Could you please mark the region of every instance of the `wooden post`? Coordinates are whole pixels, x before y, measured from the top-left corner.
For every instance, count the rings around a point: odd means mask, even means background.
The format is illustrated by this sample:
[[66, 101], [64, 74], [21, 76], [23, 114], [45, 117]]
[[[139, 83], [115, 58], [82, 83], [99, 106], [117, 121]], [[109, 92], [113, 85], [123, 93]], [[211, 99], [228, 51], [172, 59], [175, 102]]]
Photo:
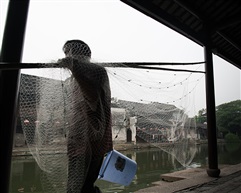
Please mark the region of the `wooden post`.
[[206, 64], [205, 62], [206, 78], [206, 102], [207, 120], [208, 140], [208, 161], [209, 167], [207, 170], [207, 174], [211, 177], [218, 177], [220, 174], [220, 169], [218, 169], [218, 163], [217, 142], [217, 138], [216, 131], [217, 127], [216, 126], [216, 116], [215, 97], [214, 82], [213, 63], [212, 50], [209, 31], [208, 33], [207, 31], [206, 41], [206, 45], [204, 47], [205, 58]]
[[[5, 193], [9, 193], [9, 186], [11, 167], [12, 150], [13, 142], [13, 136], [16, 124], [17, 110], [17, 105], [19, 86], [19, 81], [20, 75], [19, 70], [11, 70], [7, 71], [3, 70], [0, 70], [0, 128], [1, 132], [0, 136], [1, 146], [0, 155], [1, 161], [0, 168], [1, 174], [1, 178], [0, 182], [1, 192]], [[4, 32], [0, 60], [2, 62], [19, 62], [21, 61], [24, 38], [28, 9], [29, 4], [29, 0], [10, 0], [9, 3], [7, 17]]]

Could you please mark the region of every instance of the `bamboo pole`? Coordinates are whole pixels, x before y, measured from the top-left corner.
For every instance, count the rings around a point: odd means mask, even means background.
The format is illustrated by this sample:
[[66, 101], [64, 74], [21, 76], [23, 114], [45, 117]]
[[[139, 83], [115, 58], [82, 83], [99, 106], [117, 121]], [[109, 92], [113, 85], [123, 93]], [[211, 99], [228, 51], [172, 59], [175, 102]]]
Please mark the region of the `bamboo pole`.
[[[146, 63], [131, 63], [123, 62], [125, 63], [118, 62], [120, 63], [95, 63], [105, 67], [109, 67], [118, 68], [116, 67], [123, 68], [137, 68], [155, 70], [160, 70], [171, 71], [182, 72], [201, 73], [205, 73], [204, 71], [200, 71], [183, 69], [178, 69], [166, 68], [156, 67], [159, 65], [190, 65], [203, 64], [203, 62], [189, 63], [152, 63], [154, 62]], [[46, 68], [57, 68], [59, 67], [58, 63], [11, 63], [1, 62], [0, 65], [0, 69], [5, 70], [23, 69], [27, 69]]]

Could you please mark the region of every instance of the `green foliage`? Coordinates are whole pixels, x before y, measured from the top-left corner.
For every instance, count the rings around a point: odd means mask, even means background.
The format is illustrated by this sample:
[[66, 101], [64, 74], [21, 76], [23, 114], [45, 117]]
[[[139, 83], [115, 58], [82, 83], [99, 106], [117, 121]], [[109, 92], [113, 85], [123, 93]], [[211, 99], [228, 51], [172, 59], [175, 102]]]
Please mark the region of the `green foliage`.
[[219, 129], [219, 131], [226, 132], [228, 131], [238, 135], [241, 136], [241, 100], [237, 100], [235, 101], [234, 101], [220, 105], [216, 108], [216, 116], [217, 126]]
[[240, 140], [238, 136], [232, 133], [229, 133], [225, 135], [225, 141], [228, 143], [233, 143], [240, 142]]
[[204, 109], [202, 109], [198, 111], [198, 115], [196, 116], [195, 117], [197, 123], [202, 123], [202, 125], [205, 121], [206, 123], [206, 110]]
[[222, 133], [224, 137], [228, 132], [229, 134], [229, 130], [223, 127], [218, 127], [218, 131]]
[[[235, 101], [230, 101], [232, 102], [222, 104], [216, 107], [216, 120], [218, 131], [224, 135], [222, 136], [224, 136], [230, 132], [239, 136], [240, 138], [241, 136], [241, 100], [237, 100]], [[206, 109], [201, 109], [195, 117], [197, 123], [202, 123], [206, 122]]]

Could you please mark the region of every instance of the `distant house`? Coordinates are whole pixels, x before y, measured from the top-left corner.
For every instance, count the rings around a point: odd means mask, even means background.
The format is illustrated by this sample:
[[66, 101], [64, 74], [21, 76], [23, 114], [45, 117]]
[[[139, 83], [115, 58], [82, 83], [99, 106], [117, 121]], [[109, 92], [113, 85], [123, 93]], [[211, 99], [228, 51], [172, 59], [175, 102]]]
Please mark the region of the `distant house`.
[[196, 125], [197, 131], [198, 139], [207, 139], [207, 124], [197, 123], [197, 127]]
[[[205, 130], [198, 127], [198, 132], [195, 131], [195, 125], [182, 110], [173, 105], [154, 102], [150, 103], [143, 103], [121, 100], [117, 100], [116, 98], [112, 98], [111, 108], [112, 118], [112, 126], [113, 140], [118, 143], [127, 142], [169, 142], [177, 139], [176, 136], [183, 136], [188, 138], [192, 135], [201, 138], [205, 138]], [[24, 115], [23, 125], [28, 122], [34, 122], [38, 121], [37, 118], [36, 105], [39, 99], [39, 93], [37, 93], [35, 88], [37, 88], [39, 80], [52, 83], [53, 84], [60, 85], [60, 81], [46, 78], [23, 74], [21, 76], [20, 94], [28, 93], [26, 100], [28, 104], [28, 109]], [[19, 116], [18, 118], [16, 133], [18, 133], [18, 138], [23, 132]], [[184, 130], [179, 128], [190, 128], [192, 131], [188, 133]], [[64, 135], [64, 130], [63, 133], [59, 136]]]
[[[38, 122], [37, 117], [37, 107], [39, 100], [39, 96], [38, 89], [36, 89], [39, 85], [40, 80], [46, 82], [50, 82], [54, 85], [59, 85], [61, 81], [31, 75], [21, 74], [20, 87], [19, 94], [25, 96], [26, 105], [26, 109], [22, 115], [22, 120], [20, 120], [20, 114], [18, 114], [16, 131], [15, 138], [15, 146], [21, 146], [25, 145], [25, 140], [24, 140], [22, 124], [36, 123]], [[112, 117], [112, 121], [113, 139], [117, 142], [135, 142], [136, 138], [136, 130], [134, 125], [136, 121], [135, 117], [127, 116], [125, 108], [119, 108], [111, 107]], [[64, 130], [60, 130], [59, 136], [65, 135]]]
[[132, 117], [136, 117], [136, 142], [153, 142], [151, 143], [160, 142], [168, 142], [178, 140], [179, 137], [186, 138], [197, 138], [196, 128], [194, 122], [194, 120], [189, 118], [184, 112], [173, 105], [166, 104], [154, 102], [155, 103], [141, 103], [129, 101], [119, 100], [115, 100], [113, 105], [117, 108], [117, 107], [125, 109], [127, 116]]
[[136, 118], [134, 117], [130, 117], [127, 113], [125, 108], [113, 108], [112, 106], [111, 110], [112, 116], [112, 133], [114, 142], [136, 142], [136, 125], [135, 127], [136, 122]]

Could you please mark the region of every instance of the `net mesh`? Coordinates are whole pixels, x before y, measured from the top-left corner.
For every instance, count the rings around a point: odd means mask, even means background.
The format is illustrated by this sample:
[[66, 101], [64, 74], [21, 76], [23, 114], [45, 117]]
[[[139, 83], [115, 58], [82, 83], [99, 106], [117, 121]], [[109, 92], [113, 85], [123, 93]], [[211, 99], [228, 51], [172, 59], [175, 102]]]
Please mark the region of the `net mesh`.
[[[124, 119], [135, 118], [136, 140], [138, 142], [145, 142], [149, 143], [153, 146], [157, 147], [170, 154], [173, 155], [180, 164], [185, 167], [189, 167], [196, 153], [196, 144], [198, 139], [198, 135], [196, 127], [196, 122], [194, 117], [195, 113], [195, 89], [204, 75], [186, 72], [185, 73], [167, 72], [152, 70], [141, 69], [119, 68], [108, 68], [108, 71], [111, 82], [113, 96], [118, 96], [113, 101], [113, 106], [124, 109]], [[124, 128], [119, 130], [133, 127], [130, 122], [123, 121]], [[120, 132], [113, 129], [113, 132], [117, 133], [117, 139]]]
[[135, 143], [147, 142], [171, 154], [184, 166], [189, 166], [195, 154], [195, 148], [197, 136], [195, 121], [190, 117], [190, 113], [194, 108], [194, 93], [196, 85], [203, 75], [193, 77], [193, 73], [171, 73], [155, 70], [137, 69], [129, 68], [124, 64], [101, 64], [90, 62], [91, 50], [87, 47], [73, 44], [64, 47], [66, 58], [57, 61], [46, 65], [44, 69], [37, 69], [38, 76], [22, 74], [20, 88], [20, 118], [27, 144], [32, 154], [42, 171], [42, 184], [44, 192], [79, 192], [84, 184], [91, 160], [102, 158], [113, 146], [113, 142], [126, 141], [127, 132], [132, 131], [131, 141]]
[[[111, 100], [108, 76], [103, 67], [89, 62], [90, 50], [84, 45], [79, 43], [75, 44], [71, 42], [63, 48], [67, 57], [57, 62], [59, 69], [51, 68], [51, 64], [48, 64], [48, 69], [42, 69], [45, 77], [31, 76], [23, 76], [20, 89], [20, 115], [26, 140], [30, 150], [43, 172], [43, 189], [47, 192], [80, 192], [85, 181], [89, 167], [89, 163], [93, 160], [97, 160], [103, 158], [104, 154], [108, 152], [112, 149], [112, 141], [110, 111]], [[54, 77], [58, 75], [58, 80], [51, 78], [45, 76]]]

